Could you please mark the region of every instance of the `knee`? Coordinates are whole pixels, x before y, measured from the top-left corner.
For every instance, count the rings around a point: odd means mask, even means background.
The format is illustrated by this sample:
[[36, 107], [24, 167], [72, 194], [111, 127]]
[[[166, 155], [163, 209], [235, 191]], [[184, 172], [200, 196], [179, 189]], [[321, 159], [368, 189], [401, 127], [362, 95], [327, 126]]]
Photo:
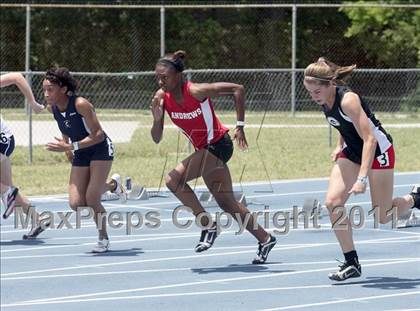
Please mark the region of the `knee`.
[[327, 198], [325, 201], [325, 205], [327, 209], [328, 209], [330, 213], [335, 209], [340, 207], [344, 207], [344, 205], [341, 199], [337, 198]]
[[71, 189], [70, 188], [69, 195], [69, 204], [70, 208], [74, 211], [77, 211], [78, 208], [84, 206], [86, 206], [86, 198], [85, 193], [82, 193], [78, 191], [74, 191]]
[[335, 219], [339, 217], [343, 214], [339, 210], [344, 211], [344, 205], [341, 199], [337, 198], [327, 198], [325, 201], [325, 205], [329, 213], [331, 219]]
[[182, 179], [179, 173], [175, 171], [172, 171], [165, 176], [165, 183], [167, 187], [170, 191], [175, 192], [180, 185], [181, 183], [181, 179]]
[[95, 193], [87, 193], [86, 196], [86, 205], [90, 207], [95, 208], [99, 205], [100, 205], [101, 198], [101, 194]]

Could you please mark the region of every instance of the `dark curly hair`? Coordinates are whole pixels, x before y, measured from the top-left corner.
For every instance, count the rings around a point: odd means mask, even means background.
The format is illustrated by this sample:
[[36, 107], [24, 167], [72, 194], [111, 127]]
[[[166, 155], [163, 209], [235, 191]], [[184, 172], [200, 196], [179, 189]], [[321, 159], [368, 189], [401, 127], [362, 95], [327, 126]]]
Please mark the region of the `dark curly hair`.
[[71, 74], [68, 69], [64, 67], [59, 67], [61, 68], [51, 68], [46, 72], [45, 79], [51, 82], [52, 83], [59, 85], [61, 87], [67, 87], [67, 92], [75, 93], [78, 87], [78, 83]]

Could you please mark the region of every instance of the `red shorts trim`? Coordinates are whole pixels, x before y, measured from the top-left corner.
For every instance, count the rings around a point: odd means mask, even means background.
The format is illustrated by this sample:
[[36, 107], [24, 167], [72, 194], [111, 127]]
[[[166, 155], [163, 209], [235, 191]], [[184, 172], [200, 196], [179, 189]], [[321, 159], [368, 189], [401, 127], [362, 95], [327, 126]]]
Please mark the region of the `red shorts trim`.
[[[372, 164], [371, 169], [394, 169], [395, 163], [395, 152], [393, 146], [389, 148], [382, 154], [377, 157], [375, 157]], [[342, 151], [341, 151], [339, 155], [339, 158], [344, 158], [348, 159], [347, 155]]]

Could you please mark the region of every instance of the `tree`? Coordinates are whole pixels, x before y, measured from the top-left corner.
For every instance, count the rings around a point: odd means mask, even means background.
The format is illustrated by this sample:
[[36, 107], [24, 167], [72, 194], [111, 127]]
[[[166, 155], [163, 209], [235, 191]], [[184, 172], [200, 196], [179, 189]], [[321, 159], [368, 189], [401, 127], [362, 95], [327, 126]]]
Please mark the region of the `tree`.
[[[345, 36], [349, 38], [358, 38], [360, 43], [363, 47], [368, 58], [376, 62], [378, 67], [389, 67], [400, 68], [415, 67], [420, 65], [420, 10], [416, 9], [398, 8], [380, 8], [365, 7], [361, 8], [347, 8], [341, 9], [351, 21], [351, 25], [346, 31]], [[405, 4], [411, 4], [418, 3], [418, 0], [408, 0]], [[398, 3], [394, 0], [390, 0], [386, 3]]]

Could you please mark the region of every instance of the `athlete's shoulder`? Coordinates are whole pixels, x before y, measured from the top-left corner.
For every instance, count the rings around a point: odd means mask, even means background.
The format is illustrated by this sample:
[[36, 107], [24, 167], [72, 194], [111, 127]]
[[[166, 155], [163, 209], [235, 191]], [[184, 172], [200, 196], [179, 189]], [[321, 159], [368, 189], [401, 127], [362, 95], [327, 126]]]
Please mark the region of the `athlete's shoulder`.
[[192, 97], [201, 102], [202, 101], [209, 97], [209, 92], [212, 91], [213, 87], [213, 83], [196, 83], [189, 81], [187, 82], [186, 83], [186, 88], [188, 92]]
[[94, 107], [93, 106], [86, 98], [78, 96], [74, 99], [75, 103], [75, 108], [78, 113], [82, 115], [89, 112], [94, 111]]
[[86, 98], [79, 96], [74, 96], [74, 98], [73, 99], [76, 105], [84, 105], [82, 104], [90, 103]]
[[341, 103], [341, 104], [345, 106], [357, 104], [360, 104], [360, 99], [359, 95], [351, 90], [348, 90], [348, 91], [344, 93]]
[[344, 95], [341, 101], [341, 108], [346, 115], [351, 115], [358, 112], [362, 110], [362, 107], [360, 98], [358, 94], [352, 91], [347, 91]]
[[211, 87], [211, 83], [199, 83], [188, 81], [186, 83], [185, 81], [185, 86], [189, 91], [191, 93], [199, 92], [208, 88]]

